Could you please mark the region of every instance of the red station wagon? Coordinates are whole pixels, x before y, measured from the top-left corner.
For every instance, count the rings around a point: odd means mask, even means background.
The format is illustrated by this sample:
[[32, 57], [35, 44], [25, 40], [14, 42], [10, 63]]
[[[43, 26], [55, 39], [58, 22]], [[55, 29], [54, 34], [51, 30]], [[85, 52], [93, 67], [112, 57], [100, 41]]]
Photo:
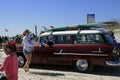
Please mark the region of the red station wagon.
[[[116, 66], [120, 66], [119, 57], [118, 57], [119, 55], [118, 48], [114, 46], [113, 40], [112, 39], [108, 32], [106, 32], [102, 30], [70, 30], [68, 31], [59, 31], [47, 32], [41, 33], [37, 42], [39, 45], [35, 45], [32, 53], [33, 55], [32, 59], [32, 63], [39, 64], [46, 64], [63, 65], [73, 65], [77, 71], [78, 70], [80, 72], [88, 72], [92, 70], [94, 64], [95, 65], [101, 65]], [[21, 67], [23, 66], [25, 62], [25, 58], [22, 51], [23, 46], [22, 45], [18, 45], [20, 46], [17, 46], [17, 53], [19, 61], [19, 66]]]

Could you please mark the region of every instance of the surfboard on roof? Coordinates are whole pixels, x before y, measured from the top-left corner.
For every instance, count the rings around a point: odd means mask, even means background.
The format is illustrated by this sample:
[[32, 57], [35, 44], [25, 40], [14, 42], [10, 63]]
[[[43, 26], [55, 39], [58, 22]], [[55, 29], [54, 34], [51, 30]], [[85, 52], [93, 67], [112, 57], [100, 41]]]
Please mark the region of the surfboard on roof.
[[105, 28], [107, 26], [104, 24], [80, 24], [78, 25], [68, 26], [60, 27], [49, 29], [44, 30], [41, 32], [45, 32], [58, 31], [64, 31], [77, 30], [79, 29], [84, 30], [89, 30], [93, 28]]

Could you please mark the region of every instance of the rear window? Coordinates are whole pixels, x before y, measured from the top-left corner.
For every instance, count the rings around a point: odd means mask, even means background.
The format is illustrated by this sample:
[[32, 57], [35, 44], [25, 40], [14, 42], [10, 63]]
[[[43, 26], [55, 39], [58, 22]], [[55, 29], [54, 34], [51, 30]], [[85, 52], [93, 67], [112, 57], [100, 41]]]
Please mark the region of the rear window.
[[105, 34], [105, 37], [109, 44], [115, 45], [114, 44], [112, 37], [108, 34]]

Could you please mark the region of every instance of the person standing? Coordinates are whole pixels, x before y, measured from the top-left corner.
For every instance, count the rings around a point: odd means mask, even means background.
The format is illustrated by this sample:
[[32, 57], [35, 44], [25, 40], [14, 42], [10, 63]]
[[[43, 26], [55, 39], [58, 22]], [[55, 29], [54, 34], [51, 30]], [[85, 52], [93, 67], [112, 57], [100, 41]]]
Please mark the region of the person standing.
[[16, 46], [14, 42], [12, 41], [10, 42], [5, 43], [3, 47], [4, 51], [6, 54], [5, 60], [4, 61], [2, 65], [1, 63], [0, 70], [1, 71], [5, 71], [6, 76], [8, 80], [18, 80], [18, 59], [16, 53]]
[[116, 39], [115, 38], [114, 33], [115, 32], [111, 31], [109, 32], [111, 37], [112, 37], [114, 45], [114, 46], [118, 46], [118, 43]]
[[23, 48], [23, 52], [25, 56], [26, 60], [26, 62], [23, 68], [24, 68], [25, 72], [29, 72], [29, 64], [31, 63], [32, 55], [32, 49], [34, 45], [34, 43], [32, 43], [29, 37], [30, 32], [27, 28], [23, 33], [23, 37], [24, 35], [23, 40], [23, 44], [24, 44]]

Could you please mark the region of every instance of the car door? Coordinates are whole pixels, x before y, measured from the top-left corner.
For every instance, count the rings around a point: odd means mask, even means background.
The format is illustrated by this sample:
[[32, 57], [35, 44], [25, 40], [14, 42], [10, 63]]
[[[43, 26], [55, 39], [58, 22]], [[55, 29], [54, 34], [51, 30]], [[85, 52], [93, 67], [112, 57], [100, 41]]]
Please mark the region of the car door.
[[72, 46], [73, 50], [73, 54], [78, 55], [83, 57], [81, 58], [85, 58], [82, 56], [102, 56], [100, 57], [104, 56], [102, 57], [106, 56], [109, 56], [108, 53], [111, 53], [113, 49], [113, 46], [112, 45], [104, 44], [75, 44]]
[[48, 56], [50, 56], [50, 53], [53, 53], [51, 52], [52, 50], [49, 46], [48, 44], [47, 46], [46, 37], [40, 37], [42, 38], [39, 37], [37, 41], [37, 43], [34, 47], [34, 50], [32, 52], [32, 62], [35, 63], [39, 64], [42, 63], [46, 63]]
[[70, 39], [70, 36], [68, 35], [63, 35], [65, 36], [59, 35], [61, 36], [55, 36], [56, 39], [55, 40], [54, 47], [53, 45], [53, 50], [54, 50], [52, 54], [54, 55], [49, 56], [48, 60], [55, 64], [63, 64], [63, 62], [68, 61], [69, 57], [65, 57], [65, 55], [72, 53], [72, 43]]
[[32, 53], [32, 63], [34, 63], [39, 64], [40, 62], [41, 57], [42, 53], [42, 49], [43, 50], [41, 46], [39, 45], [35, 45], [33, 50]]
[[[81, 35], [76, 35], [75, 43], [73, 44], [72, 49], [73, 47], [73, 52], [74, 54], [82, 56], [83, 59], [84, 57], [84, 56], [109, 56], [108, 53], [111, 53], [113, 48], [113, 46], [109, 44], [107, 44], [107, 42], [102, 34], [83, 34]], [[89, 58], [87, 57], [85, 57], [85, 58]]]

